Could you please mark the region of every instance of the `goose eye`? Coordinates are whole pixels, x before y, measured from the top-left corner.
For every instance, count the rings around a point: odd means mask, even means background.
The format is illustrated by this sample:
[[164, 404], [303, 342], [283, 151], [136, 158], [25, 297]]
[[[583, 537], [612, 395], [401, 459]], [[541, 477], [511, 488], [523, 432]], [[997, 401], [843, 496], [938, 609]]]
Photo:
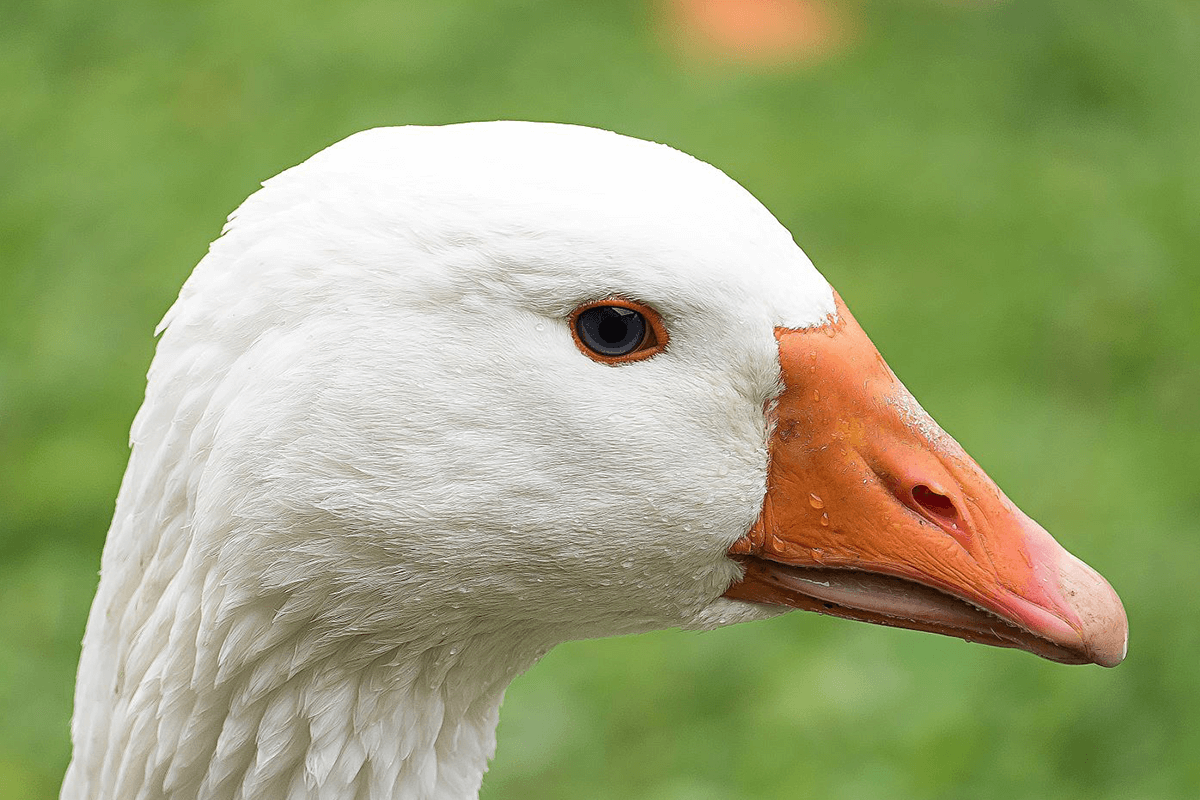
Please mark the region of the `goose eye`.
[[618, 298], [610, 298], [583, 306], [573, 313], [570, 320], [573, 335], [580, 350], [594, 360], [604, 363], [619, 363], [647, 358], [661, 351], [666, 343], [666, 332], [660, 316], [648, 306]]
[[589, 309], [580, 314], [576, 322], [578, 334], [585, 345], [600, 355], [614, 357], [627, 355], [635, 350], [644, 338], [647, 326], [644, 317], [636, 311], [614, 306], [602, 306]]

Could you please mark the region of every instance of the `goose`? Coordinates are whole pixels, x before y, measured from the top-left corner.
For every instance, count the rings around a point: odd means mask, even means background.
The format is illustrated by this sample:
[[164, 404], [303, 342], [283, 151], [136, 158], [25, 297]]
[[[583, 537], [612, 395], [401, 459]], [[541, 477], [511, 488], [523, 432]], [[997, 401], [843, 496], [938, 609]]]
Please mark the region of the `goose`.
[[843, 303], [782, 226], [755, 198], [719, 170], [669, 147], [591, 128], [547, 123], [492, 122], [361, 131], [269, 180], [234, 212], [162, 321], [82, 645], [63, 799], [475, 798], [493, 749], [504, 688], [558, 642], [671, 628], [706, 630], [798, 609], [1021, 649], [1058, 662], [1115, 665], [1126, 655], [1126, 613], [1111, 586], [1020, 511], [904, 389]]

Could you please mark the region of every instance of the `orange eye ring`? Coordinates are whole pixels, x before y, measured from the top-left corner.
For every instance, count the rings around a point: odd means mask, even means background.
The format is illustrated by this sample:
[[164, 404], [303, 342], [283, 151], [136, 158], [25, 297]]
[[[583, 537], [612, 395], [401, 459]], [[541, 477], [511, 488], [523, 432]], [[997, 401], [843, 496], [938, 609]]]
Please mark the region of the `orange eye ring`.
[[[612, 365], [638, 361], [649, 358], [663, 351], [668, 343], [669, 336], [660, 314], [648, 305], [616, 296], [612, 296], [584, 304], [572, 311], [568, 318], [568, 324], [577, 348], [586, 356], [597, 362]], [[644, 331], [635, 346], [627, 352], [605, 353], [585, 340], [587, 329], [581, 329], [581, 316], [586, 323], [592, 315], [586, 313], [605, 309], [624, 310], [635, 313], [644, 324]]]

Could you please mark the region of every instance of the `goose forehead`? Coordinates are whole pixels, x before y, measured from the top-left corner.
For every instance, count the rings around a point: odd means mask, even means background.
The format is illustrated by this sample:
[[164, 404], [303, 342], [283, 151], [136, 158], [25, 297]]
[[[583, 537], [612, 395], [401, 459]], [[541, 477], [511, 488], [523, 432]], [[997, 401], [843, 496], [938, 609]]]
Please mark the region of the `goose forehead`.
[[555, 124], [494, 122], [428, 128], [412, 127], [378, 129], [353, 135], [267, 183], [262, 203], [249, 203], [237, 216], [252, 216], [255, 205], [270, 205], [271, 195], [320, 197], [326, 223], [317, 229], [336, 236], [328, 221], [341, 219], [356, 227], [372, 226], [421, 249], [427, 266], [443, 264], [445, 280], [455, 284], [498, 287], [556, 314], [560, 305], [606, 293], [626, 293], [684, 310], [715, 306], [739, 315], [759, 317], [774, 326], [805, 327], [822, 323], [835, 309], [830, 287], [783, 227], [753, 196], [716, 168], [666, 146], [589, 128]]

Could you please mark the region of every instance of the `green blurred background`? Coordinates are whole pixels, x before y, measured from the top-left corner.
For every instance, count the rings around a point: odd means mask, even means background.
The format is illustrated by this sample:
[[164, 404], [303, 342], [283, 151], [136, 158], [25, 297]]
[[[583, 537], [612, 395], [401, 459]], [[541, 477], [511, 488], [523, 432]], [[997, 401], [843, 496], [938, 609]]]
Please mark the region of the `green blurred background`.
[[1132, 633], [1129, 661], [1115, 670], [1061, 667], [1020, 653], [800, 614], [708, 634], [674, 632], [561, 646], [510, 689], [483, 798], [508, 798], [1198, 798], [1200, 791], [1197, 487], [1200, 277], [1200, 4], [1192, 0], [1024, 0], [1002, 3], [867, 0], [828, 6], [841, 31], [819, 52], [767, 64], [694, 46], [666, 5], [639, 1], [201, 2], [2, 0], [0, 17], [0, 798], [53, 798], [69, 755], [68, 724], [78, 647], [158, 320], [228, 213], [262, 180], [353, 131], [379, 125], [509, 118], [579, 122], [669, 143], [724, 168], [775, 212], [843, 295], [907, 385], [1028, 512], [1110, 579], [1126, 601]]

